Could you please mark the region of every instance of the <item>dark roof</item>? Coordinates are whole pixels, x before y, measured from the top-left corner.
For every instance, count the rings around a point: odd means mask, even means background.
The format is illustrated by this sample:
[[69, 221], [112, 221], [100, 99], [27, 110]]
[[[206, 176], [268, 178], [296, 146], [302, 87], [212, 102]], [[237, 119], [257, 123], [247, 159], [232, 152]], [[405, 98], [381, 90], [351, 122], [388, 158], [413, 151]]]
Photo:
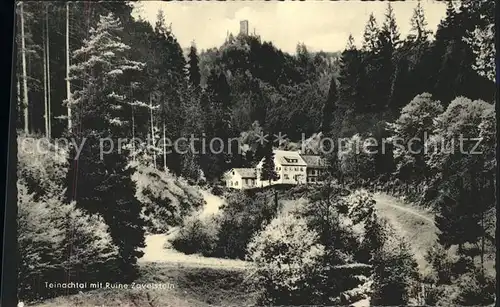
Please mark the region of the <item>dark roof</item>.
[[327, 160], [317, 155], [301, 155], [302, 159], [306, 162], [307, 166], [308, 167], [319, 168], [323, 168], [327, 166]]

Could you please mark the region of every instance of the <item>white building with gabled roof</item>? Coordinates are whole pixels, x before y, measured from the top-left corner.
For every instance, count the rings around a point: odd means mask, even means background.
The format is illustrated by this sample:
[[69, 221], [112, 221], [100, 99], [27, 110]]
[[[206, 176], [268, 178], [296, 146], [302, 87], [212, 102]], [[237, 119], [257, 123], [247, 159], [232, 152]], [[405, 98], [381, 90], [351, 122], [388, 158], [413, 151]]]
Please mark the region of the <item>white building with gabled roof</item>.
[[258, 187], [256, 180], [256, 170], [253, 168], [232, 168], [224, 174], [224, 179], [226, 183], [226, 187], [237, 189], [248, 189]]
[[[277, 184], [297, 184], [306, 183], [307, 177], [306, 169], [307, 163], [302, 158], [299, 152], [279, 150], [273, 150], [275, 170], [279, 177], [279, 179], [272, 181], [270, 185]], [[264, 162], [264, 158], [256, 165], [256, 178], [257, 186], [260, 187], [269, 186], [269, 180], [261, 180], [262, 168]]]
[[273, 150], [275, 170], [279, 178], [270, 182], [267, 180], [261, 180], [262, 169], [264, 162], [264, 158], [257, 164], [256, 168], [235, 168], [231, 169], [224, 174], [224, 179], [227, 187], [237, 189], [248, 189], [278, 184], [289, 184], [293, 185], [311, 183], [319, 183], [322, 181], [321, 176], [327, 168], [327, 163], [325, 159], [317, 155], [303, 155], [296, 151]]

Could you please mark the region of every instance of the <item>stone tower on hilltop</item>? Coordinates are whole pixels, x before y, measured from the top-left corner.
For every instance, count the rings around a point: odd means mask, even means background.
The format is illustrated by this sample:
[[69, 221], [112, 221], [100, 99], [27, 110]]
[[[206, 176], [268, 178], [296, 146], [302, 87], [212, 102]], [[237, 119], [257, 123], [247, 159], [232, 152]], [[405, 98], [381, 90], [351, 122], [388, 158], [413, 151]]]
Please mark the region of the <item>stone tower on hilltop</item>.
[[249, 32], [249, 27], [248, 20], [244, 20], [240, 21], [240, 34], [243, 35], [248, 36]]

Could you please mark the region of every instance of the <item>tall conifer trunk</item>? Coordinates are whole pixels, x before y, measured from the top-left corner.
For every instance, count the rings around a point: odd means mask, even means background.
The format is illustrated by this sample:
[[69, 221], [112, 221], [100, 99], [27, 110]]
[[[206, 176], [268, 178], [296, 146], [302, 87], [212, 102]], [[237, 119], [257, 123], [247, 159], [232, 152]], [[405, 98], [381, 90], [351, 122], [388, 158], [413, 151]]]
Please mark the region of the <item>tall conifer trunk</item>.
[[44, 23], [42, 34], [43, 48], [42, 46], [43, 56], [43, 71], [44, 75], [43, 76], [44, 98], [44, 117], [45, 131], [45, 135], [48, 139], [49, 135], [48, 120], [49, 119], [48, 108], [48, 91], [47, 80], [48, 82], [47, 73], [48, 73], [47, 68], [47, 47], [46, 36], [45, 31], [49, 31], [46, 27], [46, 23]]
[[46, 58], [47, 80], [47, 119], [48, 137], [50, 138], [52, 134], [51, 131], [51, 85], [50, 81], [51, 77], [50, 66], [50, 50], [49, 27], [49, 14], [48, 5], [47, 3], [46, 10], [46, 17], [45, 21], [46, 35]]
[[69, 20], [69, 2], [66, 2], [66, 57], [66, 81], [67, 99], [67, 103], [68, 131], [70, 131], [72, 126], [72, 121], [71, 116], [72, 118], [71, 109], [71, 86], [69, 78], [70, 56], [70, 52], [69, 37], [70, 33]]
[[21, 36], [22, 69], [23, 95], [23, 104], [24, 126], [24, 131], [27, 135], [29, 132], [29, 106], [28, 97], [27, 74], [26, 54], [25, 35], [25, 31], [24, 8], [24, 3], [20, 1]]

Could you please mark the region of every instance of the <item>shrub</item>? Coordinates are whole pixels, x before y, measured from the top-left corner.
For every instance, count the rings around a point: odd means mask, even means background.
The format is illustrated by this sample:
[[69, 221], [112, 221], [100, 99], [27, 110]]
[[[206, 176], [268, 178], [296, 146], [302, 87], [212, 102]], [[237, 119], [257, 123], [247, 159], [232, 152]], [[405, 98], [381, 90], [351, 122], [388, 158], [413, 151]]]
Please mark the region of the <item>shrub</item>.
[[434, 244], [426, 254], [425, 259], [433, 268], [436, 275], [434, 280], [439, 284], [447, 284], [451, 282], [453, 275], [453, 269], [456, 259], [452, 259], [450, 253], [438, 243]]
[[60, 289], [49, 289], [44, 286], [44, 281], [49, 280], [55, 282], [82, 281], [113, 280], [118, 258], [117, 248], [113, 243], [106, 225], [101, 217], [97, 215], [89, 215], [76, 207], [74, 203], [65, 203], [64, 198], [64, 179], [66, 175], [66, 153], [64, 148], [57, 148], [52, 144], [28, 137], [20, 136], [18, 140], [18, 211], [17, 220], [19, 263], [18, 287], [19, 297], [26, 300], [33, 300], [38, 298], [62, 294]]
[[425, 304], [431, 306], [453, 306], [459, 292], [458, 288], [456, 286], [448, 285], [433, 285], [433, 287], [427, 290], [425, 300]]
[[379, 251], [386, 239], [385, 229], [387, 222], [377, 217], [375, 209], [375, 200], [373, 199], [373, 195], [365, 190], [356, 190], [345, 198], [346, 205], [348, 208], [347, 216], [353, 221], [353, 230], [357, 230], [357, 235], [359, 243], [358, 248], [354, 250], [355, 259], [364, 263], [368, 263], [372, 261], [375, 254]]
[[450, 284], [443, 284], [435, 286], [428, 291], [426, 299], [426, 304], [433, 306], [484, 306], [494, 304], [495, 300], [496, 287], [495, 278], [493, 277], [482, 275], [479, 271], [474, 271], [462, 275], [456, 280]]
[[18, 273], [18, 290], [20, 297], [27, 299], [32, 299], [44, 294], [33, 293], [40, 289], [34, 289], [36, 282], [41, 279], [52, 271], [60, 270], [62, 264], [57, 260], [62, 260], [60, 247], [64, 238], [64, 230], [53, 227], [51, 217], [52, 213], [46, 204], [42, 202], [34, 202], [34, 195], [28, 192], [27, 185], [23, 182], [18, 181], [17, 187], [18, 191], [18, 210], [17, 221], [18, 223], [17, 234], [19, 258]]
[[211, 189], [212, 194], [218, 196], [222, 196], [224, 193], [224, 189], [220, 186], [217, 185], [215, 186]]
[[306, 221], [291, 214], [275, 218], [264, 230], [254, 237], [248, 246], [248, 259], [253, 262], [252, 281], [261, 292], [260, 303], [276, 305], [307, 305], [315, 302], [318, 295], [316, 289], [319, 284], [318, 277], [321, 273], [324, 253], [324, 246], [319, 243], [319, 235], [314, 231], [309, 230]]
[[319, 242], [325, 247], [321, 283], [316, 289], [318, 296], [318, 303], [327, 305], [352, 303], [357, 298], [368, 295], [363, 286], [370, 271], [366, 272], [367, 263], [355, 263], [356, 257], [360, 250], [360, 242], [363, 237], [363, 222], [372, 217], [374, 202], [370, 194], [364, 191], [358, 191], [352, 194], [334, 183], [330, 182], [316, 187], [314, 192], [308, 194], [309, 199], [301, 199], [297, 201], [289, 202], [282, 212], [297, 215], [304, 219], [310, 229], [319, 234]]
[[357, 190], [353, 192], [353, 193], [346, 197], [346, 201], [348, 209], [348, 215], [355, 224], [361, 223], [366, 221], [372, 218], [375, 212], [375, 200], [373, 199], [373, 195], [365, 190]]
[[213, 218], [209, 218], [201, 220], [197, 216], [193, 215], [187, 217], [175, 238], [171, 241], [173, 248], [186, 254], [191, 254], [200, 253], [205, 256], [212, 256], [216, 250], [218, 228]]
[[66, 282], [70, 280], [82, 282], [89, 281], [97, 281], [105, 277], [109, 280], [113, 279], [110, 273], [116, 271], [117, 249], [113, 244], [106, 225], [100, 217], [86, 215], [72, 204], [66, 204], [61, 201], [62, 197], [43, 198], [39, 201], [35, 201], [34, 194], [29, 193], [25, 182], [21, 178], [18, 182], [18, 242], [20, 259], [19, 264], [18, 282], [19, 296], [27, 300], [60, 294], [61, 290], [54, 290], [44, 287], [44, 280], [50, 280], [54, 282]]
[[17, 172], [18, 178], [23, 178], [28, 193], [32, 193], [35, 200], [45, 196], [52, 196], [57, 195], [62, 192], [64, 185], [64, 181], [67, 171], [67, 149], [61, 146], [57, 147], [50, 143], [42, 141], [34, 137], [29, 137], [22, 135], [17, 138], [18, 152], [17, 150], [18, 163]]
[[412, 284], [419, 278], [418, 273], [417, 264], [414, 258], [407, 242], [396, 236], [392, 229], [386, 228], [388, 235], [381, 249], [375, 255], [373, 262], [373, 276], [374, 280], [373, 285], [373, 293], [371, 303], [375, 305], [389, 305], [393, 306], [400, 305], [407, 305], [410, 299], [409, 295], [411, 290]]
[[458, 305], [465, 305], [469, 306], [473, 305], [477, 306], [480, 305], [484, 306], [495, 302], [496, 284], [495, 278], [485, 275], [478, 271], [471, 272], [461, 275], [456, 282], [459, 290], [457, 297], [455, 298], [454, 303]]
[[220, 226], [217, 244], [217, 256], [224, 257], [244, 259], [246, 255], [246, 249], [248, 244], [253, 236], [270, 222], [276, 214], [275, 201], [274, 197], [269, 191], [265, 192], [256, 193], [253, 197], [241, 192], [236, 192], [230, 195], [216, 220]]
[[195, 187], [189, 185], [187, 181], [172, 174], [142, 165], [137, 165], [136, 171], [132, 177], [137, 186], [136, 197], [143, 205], [142, 214], [147, 224], [149, 231], [154, 233], [167, 232], [171, 226], [177, 226], [182, 224], [183, 218], [202, 206], [204, 202], [203, 197]]
[[[347, 212], [347, 208], [344, 197], [342, 197], [343, 188], [333, 183], [327, 183], [316, 188], [313, 192], [308, 195], [308, 202], [305, 202], [304, 205], [296, 208], [296, 214], [306, 219], [310, 228], [315, 230], [320, 235], [320, 239], [323, 245], [330, 251], [331, 247], [340, 248], [339, 244], [341, 243], [340, 234], [343, 230], [347, 230], [342, 223], [345, 219], [341, 214], [345, 214]], [[335, 233], [335, 239], [331, 234]]]
[[186, 220], [182, 225], [179, 234], [172, 242], [173, 247], [178, 250], [185, 253], [201, 253], [207, 256], [237, 259], [245, 259], [247, 246], [253, 236], [272, 220], [277, 211], [274, 198], [269, 191], [256, 193], [255, 195], [251, 196], [244, 192], [236, 191], [229, 195], [226, 202], [216, 216], [209, 217], [208, 219], [201, 219], [194, 215], [188, 216]]

